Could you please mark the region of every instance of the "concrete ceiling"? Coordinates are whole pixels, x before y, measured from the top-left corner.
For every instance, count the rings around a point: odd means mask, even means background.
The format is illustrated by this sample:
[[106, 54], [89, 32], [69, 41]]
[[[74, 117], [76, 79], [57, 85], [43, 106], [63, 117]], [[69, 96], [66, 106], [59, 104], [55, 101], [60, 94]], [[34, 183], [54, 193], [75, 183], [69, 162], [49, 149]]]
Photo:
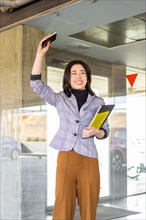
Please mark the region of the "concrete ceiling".
[[[146, 69], [146, 42], [145, 40], [132, 43], [112, 48], [108, 48], [92, 43], [82, 40], [76, 39], [69, 36], [98, 26], [107, 24], [144, 13], [146, 12], [146, 0], [83, 0], [79, 2], [55, 11], [49, 14], [46, 14], [34, 20], [24, 23], [27, 25], [37, 27], [45, 31], [46, 34], [56, 32], [58, 33], [57, 39], [53, 44], [52, 42], [52, 47], [74, 52], [96, 58], [102, 60], [124, 64], [128, 65], [128, 66], [144, 70]], [[133, 31], [132, 29], [127, 31]]]

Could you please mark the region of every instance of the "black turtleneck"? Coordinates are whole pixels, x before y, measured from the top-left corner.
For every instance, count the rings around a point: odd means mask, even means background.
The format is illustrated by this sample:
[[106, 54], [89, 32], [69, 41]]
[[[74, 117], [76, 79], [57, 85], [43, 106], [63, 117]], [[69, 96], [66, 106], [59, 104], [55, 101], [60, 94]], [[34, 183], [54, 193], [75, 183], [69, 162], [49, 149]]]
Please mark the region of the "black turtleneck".
[[[71, 91], [72, 93], [76, 98], [79, 110], [79, 112], [81, 107], [86, 101], [88, 96], [88, 92], [87, 89], [83, 90], [78, 90], [72, 89]], [[102, 139], [106, 138], [108, 135], [107, 131], [103, 128], [101, 128], [104, 132], [104, 137]]]
[[79, 110], [80, 110], [81, 106], [86, 102], [88, 96], [88, 92], [87, 89], [83, 90], [79, 90], [73, 89], [71, 91], [72, 93], [76, 98]]

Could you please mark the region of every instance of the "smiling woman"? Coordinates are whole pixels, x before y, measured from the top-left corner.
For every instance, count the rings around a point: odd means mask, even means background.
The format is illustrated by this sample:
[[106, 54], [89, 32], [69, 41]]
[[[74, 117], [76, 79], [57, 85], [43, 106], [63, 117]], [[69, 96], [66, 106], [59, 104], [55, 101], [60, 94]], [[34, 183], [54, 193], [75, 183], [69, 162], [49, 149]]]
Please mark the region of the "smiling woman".
[[71, 87], [74, 89], [84, 90], [87, 83], [87, 77], [86, 72], [83, 66], [79, 64], [75, 64], [71, 69], [71, 73], [70, 82]]
[[96, 211], [99, 199], [100, 185], [100, 178], [98, 160], [98, 155], [95, 143], [94, 142], [94, 136], [98, 139], [103, 139], [107, 138], [109, 131], [108, 121], [106, 120], [104, 124], [98, 129], [88, 126], [95, 113], [104, 102], [102, 98], [95, 95], [91, 88], [91, 71], [87, 63], [81, 60], [74, 60], [69, 62], [65, 68], [63, 79], [63, 90], [58, 93], [55, 93], [52, 88], [43, 82], [41, 78], [43, 59], [50, 47], [50, 43], [49, 41], [45, 47], [40, 47], [41, 43], [51, 35], [47, 35], [39, 43], [36, 55], [31, 74], [31, 86], [38, 95], [50, 105], [54, 106], [57, 110], [60, 121], [58, 130], [52, 140], [50, 144], [51, 147], [59, 151], [57, 163], [56, 182], [56, 196], [53, 213], [53, 219], [68, 219], [72, 220], [74, 217], [76, 202], [76, 198], [79, 200], [81, 219], [89, 219], [96, 220]]

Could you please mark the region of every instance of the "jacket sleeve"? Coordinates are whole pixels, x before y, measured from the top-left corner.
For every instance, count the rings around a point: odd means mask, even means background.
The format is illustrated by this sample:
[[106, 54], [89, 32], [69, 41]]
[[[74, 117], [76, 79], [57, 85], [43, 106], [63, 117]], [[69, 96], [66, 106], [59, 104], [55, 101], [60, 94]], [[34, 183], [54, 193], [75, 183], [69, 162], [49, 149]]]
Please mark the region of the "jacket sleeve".
[[51, 87], [46, 84], [40, 79], [36, 80], [30, 80], [30, 85], [35, 93], [41, 97], [44, 101], [49, 103], [50, 104], [54, 106], [56, 106], [57, 93], [55, 93]]

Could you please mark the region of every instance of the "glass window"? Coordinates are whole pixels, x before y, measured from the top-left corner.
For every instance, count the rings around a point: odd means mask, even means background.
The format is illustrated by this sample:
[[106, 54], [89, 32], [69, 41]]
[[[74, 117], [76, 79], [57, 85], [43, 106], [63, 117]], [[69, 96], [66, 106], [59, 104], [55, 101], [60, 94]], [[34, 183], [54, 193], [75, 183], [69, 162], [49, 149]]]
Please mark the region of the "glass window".
[[145, 93], [146, 89], [145, 80], [145, 73], [144, 71], [128, 67], [127, 68], [127, 73], [128, 75], [133, 74], [137, 74], [137, 76], [132, 88], [127, 81], [127, 182], [128, 186], [127, 191], [128, 189], [128, 195], [131, 195], [139, 193], [145, 192], [146, 169], [145, 150], [146, 143], [145, 141], [146, 123], [145, 125], [146, 117], [146, 100]]

